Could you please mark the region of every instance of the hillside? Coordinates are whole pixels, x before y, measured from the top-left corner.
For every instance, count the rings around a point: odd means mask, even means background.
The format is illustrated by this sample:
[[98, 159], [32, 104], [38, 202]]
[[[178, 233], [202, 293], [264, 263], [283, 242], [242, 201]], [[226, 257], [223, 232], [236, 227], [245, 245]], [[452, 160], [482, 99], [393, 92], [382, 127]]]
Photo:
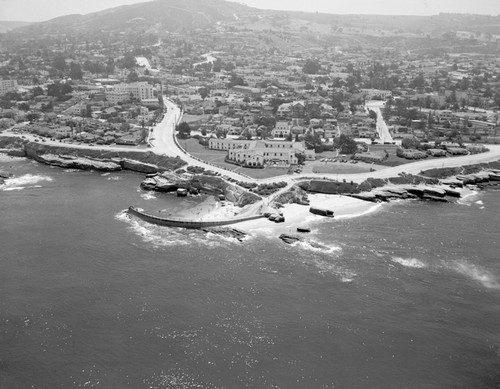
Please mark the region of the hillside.
[[[30, 27], [31, 32], [58, 30], [66, 28], [71, 32], [90, 32], [98, 30], [113, 31], [123, 31], [136, 28], [141, 28], [172, 32], [228, 26], [253, 30], [302, 30], [326, 34], [339, 31], [363, 35], [386, 36], [406, 34], [422, 36], [428, 34], [440, 34], [452, 31], [468, 31], [475, 37], [482, 35], [496, 39], [500, 36], [500, 16], [471, 15], [461, 14], [441, 14], [433, 16], [393, 16], [371, 15], [341, 15], [306, 12], [262, 10], [234, 2], [219, 0], [156, 0], [113, 8], [84, 15], [68, 15], [45, 22], [34, 24]], [[0, 22], [0, 31], [17, 27], [16, 22]]]
[[39, 28], [46, 29], [66, 27], [78, 31], [88, 31], [97, 30], [117, 31], [127, 29], [134, 26], [146, 26], [157, 25], [163, 29], [170, 31], [179, 31], [184, 29], [205, 28], [213, 26], [218, 22], [229, 22], [235, 20], [235, 14], [247, 12], [249, 7], [236, 3], [228, 2], [221, 0], [157, 0], [148, 2], [122, 6], [84, 15], [70, 15], [57, 18], [33, 26], [33, 31]]

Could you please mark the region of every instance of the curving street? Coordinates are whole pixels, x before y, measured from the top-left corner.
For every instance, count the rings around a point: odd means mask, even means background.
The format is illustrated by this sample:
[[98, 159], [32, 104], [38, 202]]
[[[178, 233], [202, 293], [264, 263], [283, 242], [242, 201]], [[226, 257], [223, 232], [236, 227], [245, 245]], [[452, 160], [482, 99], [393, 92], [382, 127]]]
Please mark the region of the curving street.
[[[285, 181], [289, 185], [306, 178], [325, 178], [350, 181], [360, 183], [370, 177], [377, 178], [387, 178], [396, 176], [400, 173], [418, 174], [423, 170], [446, 167], [454, 167], [500, 160], [500, 145], [488, 145], [489, 151], [484, 153], [472, 155], [438, 159], [422, 160], [394, 167], [382, 168], [372, 172], [351, 174], [323, 173], [312, 173], [276, 176], [264, 179], [252, 179], [235, 172], [220, 168], [194, 158], [182, 150], [174, 140], [176, 124], [180, 122], [182, 117], [182, 112], [173, 102], [165, 98], [165, 104], [167, 111], [163, 120], [155, 128], [153, 133], [154, 139], [151, 143], [153, 147], [152, 150], [157, 153], [181, 158], [191, 165], [203, 167], [234, 179], [244, 181], [251, 180], [260, 183], [270, 183], [278, 181]], [[388, 131], [379, 109], [381, 102], [375, 101], [369, 108], [378, 109], [378, 117], [384, 124], [379, 126], [384, 135], [386, 130], [389, 137]], [[393, 139], [387, 137], [383, 139]]]
[[[299, 180], [326, 178], [336, 180], [360, 183], [370, 177], [377, 178], [387, 178], [396, 176], [400, 173], [418, 174], [420, 171], [435, 168], [451, 167], [490, 162], [500, 160], [500, 145], [487, 145], [489, 151], [485, 153], [447, 158], [423, 160], [409, 163], [395, 167], [384, 167], [372, 172], [349, 174], [325, 173], [308, 173], [278, 176], [262, 179], [254, 179], [236, 172], [215, 166], [195, 158], [185, 152], [175, 141], [175, 128], [182, 118], [182, 110], [172, 101], [165, 97], [164, 103], [167, 110], [162, 121], [157, 124], [150, 134], [150, 142], [151, 148], [146, 149], [134, 147], [98, 145], [91, 146], [87, 144], [68, 144], [44, 139], [44, 144], [75, 149], [91, 149], [124, 151], [147, 152], [152, 151], [157, 154], [181, 158], [190, 165], [197, 166], [219, 173], [223, 176], [242, 181], [252, 181], [260, 183], [271, 183], [279, 181], [287, 182], [287, 188]], [[8, 130], [0, 133], [0, 135], [21, 137], [21, 135]], [[29, 134], [23, 134], [24, 138], [31, 141], [40, 138], [35, 135]], [[368, 105], [372, 109], [376, 109], [380, 102], [374, 102], [378, 104]], [[388, 126], [379, 125], [383, 134]]]

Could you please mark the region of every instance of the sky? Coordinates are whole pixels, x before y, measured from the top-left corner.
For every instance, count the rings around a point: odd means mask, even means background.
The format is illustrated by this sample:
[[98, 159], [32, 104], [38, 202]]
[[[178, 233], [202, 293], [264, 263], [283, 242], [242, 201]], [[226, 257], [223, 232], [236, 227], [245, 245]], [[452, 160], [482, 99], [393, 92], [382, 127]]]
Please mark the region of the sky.
[[[237, 0], [230, 0], [258, 8], [330, 13], [337, 14], [372, 14], [395, 15], [434, 15], [442, 12], [465, 13], [500, 15], [500, 0]], [[0, 20], [41, 21], [64, 15], [77, 13], [84, 14], [122, 5], [144, 2], [145, 0], [0, 0]]]

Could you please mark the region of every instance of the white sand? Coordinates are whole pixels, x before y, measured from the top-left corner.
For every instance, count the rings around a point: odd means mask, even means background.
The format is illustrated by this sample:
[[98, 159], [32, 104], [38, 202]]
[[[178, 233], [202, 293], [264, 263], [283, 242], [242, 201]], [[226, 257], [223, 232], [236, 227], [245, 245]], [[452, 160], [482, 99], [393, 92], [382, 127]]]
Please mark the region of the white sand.
[[[275, 223], [266, 219], [260, 219], [234, 224], [234, 227], [254, 235], [258, 235], [277, 236], [283, 233], [295, 234], [297, 227], [305, 227], [313, 229], [315, 225], [336, 220], [360, 216], [374, 211], [382, 205], [340, 195], [309, 194], [310, 206], [305, 206], [296, 204], [287, 204], [281, 210], [285, 219], [285, 223]], [[321, 208], [328, 209], [334, 211], [334, 219], [313, 214], [308, 211], [311, 206]]]

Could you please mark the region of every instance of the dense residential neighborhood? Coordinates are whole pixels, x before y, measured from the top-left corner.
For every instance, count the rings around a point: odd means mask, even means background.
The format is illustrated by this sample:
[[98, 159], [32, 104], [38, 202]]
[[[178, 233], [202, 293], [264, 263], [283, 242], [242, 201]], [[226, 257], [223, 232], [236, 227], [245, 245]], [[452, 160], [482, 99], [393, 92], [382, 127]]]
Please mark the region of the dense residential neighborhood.
[[[500, 63], [494, 50], [499, 51], [499, 36], [483, 34], [472, 35], [456, 32], [422, 34], [412, 31], [393, 31], [389, 47], [383, 32], [336, 28], [315, 36], [315, 24], [291, 26], [274, 13], [259, 12], [261, 22], [274, 28], [255, 30], [255, 21], [246, 25], [225, 22], [183, 33], [165, 31], [140, 19], [112, 28], [92, 32], [47, 25], [12, 30], [2, 35], [0, 59], [0, 128], [5, 129], [22, 123], [24, 130], [68, 142], [138, 145], [146, 143], [150, 130], [164, 113], [163, 97], [168, 96], [183, 109], [183, 119], [206, 147], [221, 149], [220, 139], [227, 139], [233, 148], [231, 139], [240, 139], [240, 149], [228, 153], [227, 160], [248, 167], [260, 167], [285, 161], [290, 164], [297, 163], [296, 153], [304, 160], [320, 159], [322, 151], [338, 150], [340, 135], [357, 142], [347, 153], [359, 152], [355, 159], [371, 161], [382, 159], [384, 154], [370, 153], [365, 146], [379, 143], [398, 148], [397, 157], [410, 159], [441, 155], [451, 148], [440, 146], [451, 141], [464, 150], [463, 144], [497, 143], [500, 123]], [[272, 151], [280, 141], [291, 146], [286, 156]], [[378, 120], [387, 125], [387, 138], [381, 138]], [[438, 50], [433, 46], [452, 43], [449, 50]], [[411, 50], [407, 48], [409, 35], [414, 42]], [[421, 40], [430, 40], [431, 44], [422, 48]], [[326, 46], [326, 41], [334, 39], [335, 44]], [[469, 151], [482, 148], [469, 146]], [[470, 54], [460, 49], [468, 47]]]

